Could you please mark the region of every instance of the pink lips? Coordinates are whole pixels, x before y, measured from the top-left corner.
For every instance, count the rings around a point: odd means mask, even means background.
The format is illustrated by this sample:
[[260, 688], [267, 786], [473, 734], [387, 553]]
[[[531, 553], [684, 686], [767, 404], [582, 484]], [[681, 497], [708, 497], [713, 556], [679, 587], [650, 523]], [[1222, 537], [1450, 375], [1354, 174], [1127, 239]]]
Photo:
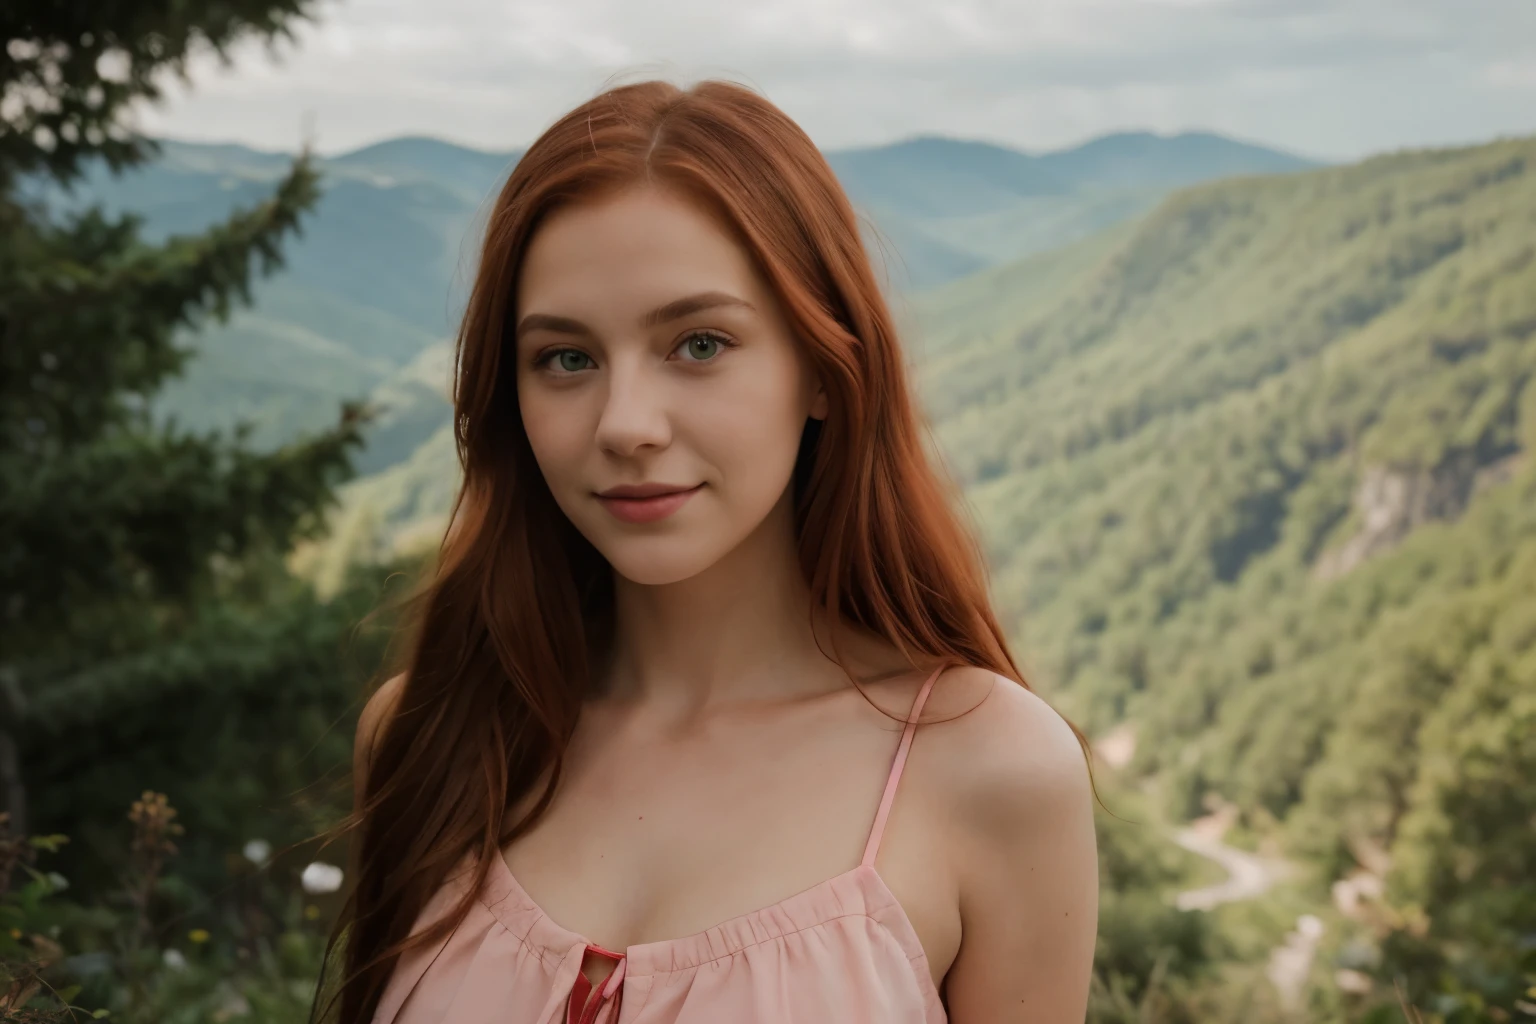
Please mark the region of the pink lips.
[[616, 487], [597, 494], [597, 498], [611, 514], [622, 521], [635, 524], [652, 523], [668, 517], [682, 507], [692, 495], [702, 488], [703, 483], [689, 488], [679, 488], [667, 485], [644, 485]]

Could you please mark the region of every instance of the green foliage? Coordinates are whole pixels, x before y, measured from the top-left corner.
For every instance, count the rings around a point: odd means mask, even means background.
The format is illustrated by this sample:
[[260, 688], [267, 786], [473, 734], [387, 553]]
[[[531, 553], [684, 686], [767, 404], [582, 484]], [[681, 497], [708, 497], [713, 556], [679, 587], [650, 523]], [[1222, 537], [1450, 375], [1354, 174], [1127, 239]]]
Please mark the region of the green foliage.
[[1536, 545], [1527, 545], [1499, 586], [1490, 588], [1470, 613], [1483, 641], [1456, 664], [1455, 683], [1423, 722], [1419, 744], [1422, 754], [1393, 847], [1396, 864], [1392, 896], [1422, 928], [1393, 928], [1384, 938], [1386, 968], [1409, 975], [1411, 995], [1417, 999], [1449, 994], [1464, 1020], [1487, 1006], [1510, 1007], [1536, 985], [1536, 846], [1531, 837], [1536, 824], [1536, 644]]
[[[118, 128], [126, 103], [155, 98], [164, 71], [179, 72], [191, 52], [281, 36], [309, 0], [169, 4], [143, 0], [106, 6], [22, 3], [0, 14], [8, 44], [0, 59], [0, 89], [7, 95], [0, 132], [0, 802], [0, 1016], [7, 1020], [113, 1019], [148, 1022], [301, 1018], [308, 1007], [327, 912], [299, 896], [293, 854], [310, 835], [334, 824], [351, 801], [336, 777], [346, 769], [361, 677], [375, 669], [384, 639], [354, 627], [380, 601], [386, 569], [345, 576], [328, 603], [290, 576], [284, 561], [294, 544], [321, 529], [336, 486], [349, 475], [366, 410], [346, 404], [322, 431], [258, 452], [243, 429], [190, 432], [152, 415], [154, 397], [187, 363], [183, 334], [224, 320], [281, 261], [282, 249], [320, 193], [313, 161], [303, 154], [214, 226], [152, 238], [138, 217], [38, 199], [93, 169], [121, 170], [145, 159], [154, 147]], [[253, 838], [288, 853], [260, 871], [241, 852]]]
[[[227, 317], [234, 303], [249, 299], [251, 280], [280, 266], [280, 247], [318, 196], [316, 175], [307, 155], [297, 160], [268, 196], [201, 233], [147, 242], [137, 218], [88, 208], [55, 217], [20, 187], [40, 174], [67, 184], [91, 161], [119, 169], [144, 160], [153, 147], [118, 128], [126, 103], [157, 97], [157, 71], [182, 69], [187, 55], [206, 45], [220, 51], [243, 38], [273, 38], [309, 5], [303, 0], [253, 3], [118, 4], [109, 10], [54, 4], [12, 4], [0, 18], [8, 42], [0, 80], [8, 100], [0, 143], [0, 606], [0, 784], [16, 827], [25, 828], [25, 784], [15, 770], [15, 736], [23, 737], [23, 760], [35, 757], [42, 739], [56, 734], [60, 692], [70, 694], [71, 742], [88, 751], [114, 733], [124, 705], [158, 696], [153, 687], [109, 694], [116, 669], [163, 655], [168, 645], [191, 644], [209, 603], [227, 600], [252, 608], [274, 574], [264, 568], [320, 526], [334, 487], [348, 474], [363, 411], [348, 406], [331, 430], [261, 455], [244, 448], [241, 435], [193, 434], [150, 421], [149, 399], [188, 358], [176, 332]], [[44, 792], [40, 817], [69, 822], [71, 808]]]
[[[1476, 489], [1518, 452], [1518, 404], [1532, 369], [1532, 324], [1517, 301], [1468, 298], [1536, 291], [1527, 227], [1536, 219], [1536, 173], [1519, 170], [1536, 146], [1505, 143], [1474, 150], [1407, 155], [1293, 177], [1230, 182], [1189, 191], [1164, 205], [1113, 252], [1008, 334], [997, 330], [939, 351], [923, 370], [939, 439], [984, 525], [997, 593], [1042, 681], [1094, 728], [1129, 714], [1183, 737], [1205, 736], [1186, 771], [1202, 772], [1201, 750], [1220, 746], [1206, 775], [1243, 780], [1227, 795], [1282, 811], [1299, 797], [1306, 768], [1321, 754], [1322, 735], [1307, 743], [1296, 722], [1349, 692], [1290, 677], [1296, 660], [1352, 638], [1309, 610], [1352, 580], [1331, 584], [1319, 565], [1361, 531], [1361, 484], [1372, 474], [1406, 490], [1400, 531], [1377, 546], [1383, 552], [1421, 522], [1455, 519]], [[1244, 701], [1240, 693], [1281, 675], [1287, 711]], [[1289, 734], [1272, 745], [1247, 716], [1260, 708]], [[1145, 768], [1158, 768], [1177, 743], [1143, 744]], [[1402, 425], [1428, 409], [1433, 438], [1417, 438]], [[1361, 609], [1367, 624], [1383, 609], [1367, 602]]]
[[185, 76], [187, 58], [208, 48], [224, 57], [233, 44], [255, 36], [269, 42], [290, 35], [292, 20], [308, 15], [313, 0], [150, 0], [116, 4], [59, 3], [48, 0], [12, 0], [0, 16], [0, 37], [9, 43], [0, 65], [0, 91], [9, 99], [5, 133], [0, 134], [0, 194], [9, 190], [17, 175], [42, 171], [68, 181], [87, 160], [103, 159], [115, 170], [140, 162], [146, 153], [146, 141], [123, 129], [123, 117], [132, 103], [160, 98], [166, 70]]
[[387, 599], [385, 567], [347, 577], [330, 600], [322, 603], [307, 584], [286, 580], [264, 583], [258, 600], [240, 601], [227, 597], [205, 602], [173, 637], [161, 637], [151, 646], [46, 678], [29, 711], [34, 725], [21, 744], [39, 823], [72, 833], [76, 841], [60, 860], [61, 870], [91, 890], [106, 883], [125, 854], [114, 811], [145, 786], [170, 794], [180, 808], [193, 836], [183, 847], [180, 875], [199, 893], [213, 892], [225, 885], [228, 854], [256, 836], [281, 847], [331, 828], [351, 805], [346, 786], [358, 696], [383, 656], [388, 640], [388, 617], [361, 629], [356, 625]]
[[1103, 796], [1110, 813], [1100, 813], [1097, 823], [1101, 893], [1095, 971], [1105, 991], [1118, 993], [1138, 1003], [1160, 981], [1187, 981], [1209, 975], [1211, 965], [1225, 953], [1205, 914], [1175, 909], [1172, 894], [1182, 885], [1190, 884], [1195, 869], [1188, 855], [1171, 843], [1147, 800], [1137, 799], [1133, 791], [1118, 789]]
[[1220, 183], [1173, 198], [1060, 294], [1025, 304], [1034, 314], [941, 348], [924, 368], [939, 440], [985, 527], [998, 599], [1013, 620], [1039, 681], [1093, 730], [1127, 717], [1139, 727], [1138, 771], [1160, 775], [1177, 815], [1193, 815], [1211, 792], [1243, 807], [1250, 828], [1273, 827], [1328, 880], [1378, 849], [1395, 865], [1379, 934], [1383, 985], [1400, 972], [1411, 1004], [1514, 1009], [1536, 923], [1529, 836], [1533, 818], [1528, 705], [1536, 690], [1527, 652], [1536, 548], [1536, 479], [1529, 460], [1536, 351], [1536, 142], [1514, 141], [1468, 150], [1405, 154], [1295, 177]]
[[0, 836], [0, 868], [8, 862], [24, 870], [25, 884], [0, 889], [0, 1020], [57, 1023], [103, 1018], [133, 1024], [242, 1020], [258, 1024], [287, 1024], [306, 1019], [325, 943], [325, 920], [335, 897], [304, 894], [295, 874], [292, 856], [260, 865], [236, 855], [230, 859], [228, 895], [223, 907], [199, 906], [177, 913], [170, 898], [188, 886], [179, 875], [177, 812], [160, 793], [145, 792], [128, 815], [131, 826], [118, 815], [119, 831], [132, 832], [117, 880], [78, 897], [79, 883], [59, 873], [45, 856], [64, 844], [63, 836], [32, 837], [30, 842]]
[[358, 411], [349, 409], [333, 432], [268, 456], [255, 455], [217, 435], [192, 435], [148, 423], [145, 398], [181, 367], [187, 352], [172, 342], [173, 331], [204, 314], [226, 315], [231, 301], [246, 293], [251, 274], [277, 265], [277, 246], [315, 195], [313, 174], [302, 160], [271, 201], [198, 238], [177, 238], [157, 248], [140, 242], [132, 218], [109, 221], [93, 210], [62, 228], [36, 221], [15, 206], [0, 249], [0, 317], [7, 333], [0, 389], [0, 433], [7, 440], [0, 461], [0, 531], [8, 539], [2, 577], [8, 599], [0, 640], [12, 660], [46, 652], [36, 644], [37, 633], [66, 616], [87, 617], [91, 605], [187, 595], [214, 555], [233, 558], [254, 547], [282, 551], [291, 537], [317, 524], [314, 513], [346, 470], [348, 450], [356, 445]]
[[1209, 1021], [1278, 1022], [1284, 1019], [1271, 988], [1228, 933], [1219, 914], [1176, 909], [1174, 894], [1207, 879], [1205, 865], [1173, 844], [1155, 803], [1112, 775], [1101, 780], [1107, 813], [1100, 813], [1097, 823], [1100, 869], [1099, 925], [1087, 1019], [1092, 1024], [1202, 1024]]

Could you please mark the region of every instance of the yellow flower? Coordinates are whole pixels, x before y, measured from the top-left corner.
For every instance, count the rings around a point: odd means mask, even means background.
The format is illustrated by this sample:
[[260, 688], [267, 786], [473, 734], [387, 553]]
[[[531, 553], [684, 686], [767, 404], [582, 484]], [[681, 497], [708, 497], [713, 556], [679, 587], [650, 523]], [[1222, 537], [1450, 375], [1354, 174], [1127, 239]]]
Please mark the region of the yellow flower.
[[321, 915], [318, 906], [312, 904], [306, 906], [304, 910], [304, 917], [308, 920], [316, 920]]
[[206, 942], [210, 937], [209, 932], [201, 927], [190, 931], [188, 935], [191, 942], [200, 944]]
[[10, 936], [14, 939], [18, 940], [22, 938], [23, 932], [18, 928], [12, 928], [10, 931]]

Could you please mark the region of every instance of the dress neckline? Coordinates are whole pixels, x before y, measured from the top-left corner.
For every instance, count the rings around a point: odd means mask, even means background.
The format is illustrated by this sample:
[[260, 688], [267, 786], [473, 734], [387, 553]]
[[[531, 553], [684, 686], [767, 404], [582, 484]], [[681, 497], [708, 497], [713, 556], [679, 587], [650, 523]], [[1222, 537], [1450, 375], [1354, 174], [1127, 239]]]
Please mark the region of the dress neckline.
[[[875, 920], [893, 937], [914, 968], [926, 996], [939, 1001], [928, 958], [907, 913], [873, 864], [862, 863], [775, 902], [733, 917], [692, 934], [631, 945], [615, 952], [624, 954], [629, 978], [682, 971], [734, 955], [747, 947], [828, 923], [841, 917], [862, 916]], [[554, 920], [522, 886], [498, 850], [479, 902], [532, 952], [554, 968], [591, 940]]]

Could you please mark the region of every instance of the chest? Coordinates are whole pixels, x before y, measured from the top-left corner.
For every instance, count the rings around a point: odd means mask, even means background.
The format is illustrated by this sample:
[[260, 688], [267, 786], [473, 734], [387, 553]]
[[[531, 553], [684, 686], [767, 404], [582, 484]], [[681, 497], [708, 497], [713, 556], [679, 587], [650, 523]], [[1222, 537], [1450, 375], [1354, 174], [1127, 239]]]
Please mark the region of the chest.
[[[900, 725], [880, 716], [822, 716], [752, 716], [670, 734], [599, 719], [583, 727], [571, 748], [551, 806], [533, 829], [508, 846], [503, 856], [516, 879], [554, 921], [610, 949], [693, 935], [729, 919], [769, 906], [856, 867], [860, 862], [900, 736]], [[898, 794], [877, 865], [933, 959], [946, 968], [958, 943], [958, 913], [944, 866], [942, 837], [918, 787], [906, 782]]]

